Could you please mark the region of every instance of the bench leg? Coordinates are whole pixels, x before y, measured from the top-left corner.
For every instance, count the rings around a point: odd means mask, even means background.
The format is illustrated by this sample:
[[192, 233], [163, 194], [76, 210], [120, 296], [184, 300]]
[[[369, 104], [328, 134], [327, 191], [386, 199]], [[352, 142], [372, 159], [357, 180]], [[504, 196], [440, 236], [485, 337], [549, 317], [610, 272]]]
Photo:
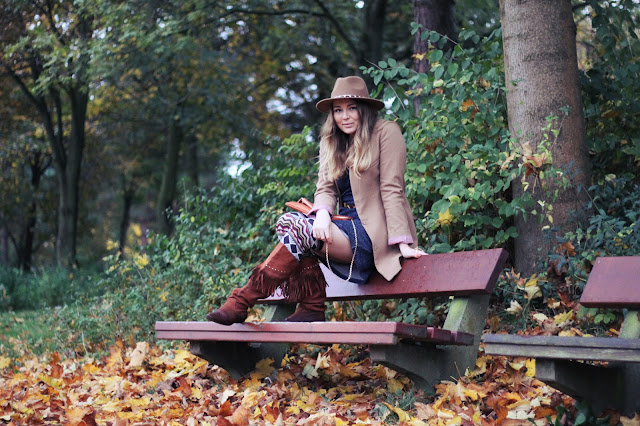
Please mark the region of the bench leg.
[[625, 380], [623, 368], [598, 366], [572, 361], [540, 358], [536, 360], [536, 378], [562, 392], [579, 400], [586, 400], [597, 414], [607, 408], [613, 407], [620, 408], [624, 395], [624, 384]]
[[[258, 343], [203, 341], [190, 341], [190, 352], [199, 357], [226, 370], [233, 378], [237, 379], [253, 371], [257, 362], [267, 358], [273, 359], [275, 368], [279, 367], [284, 356], [289, 349], [289, 345], [285, 343]], [[295, 305], [272, 305], [265, 308], [264, 316], [267, 321], [282, 321], [294, 312]]]
[[484, 328], [489, 299], [490, 295], [481, 295], [455, 299], [450, 303], [449, 312], [443, 328], [452, 331], [474, 333], [474, 344], [466, 346], [443, 346], [408, 344], [400, 343], [394, 346], [371, 346], [370, 351], [372, 360], [380, 363], [404, 374], [413, 380], [416, 386], [428, 390], [441, 381], [455, 379], [464, 375], [467, 368], [474, 369], [482, 332]]
[[[536, 378], [557, 389], [577, 399], [586, 400], [597, 414], [606, 408], [616, 408], [623, 414], [633, 417], [635, 413], [640, 412], [640, 363], [611, 363], [608, 367], [592, 365], [573, 361], [549, 359], [536, 359]], [[619, 338], [640, 339], [640, 324], [637, 311], [630, 311], [626, 314]]]

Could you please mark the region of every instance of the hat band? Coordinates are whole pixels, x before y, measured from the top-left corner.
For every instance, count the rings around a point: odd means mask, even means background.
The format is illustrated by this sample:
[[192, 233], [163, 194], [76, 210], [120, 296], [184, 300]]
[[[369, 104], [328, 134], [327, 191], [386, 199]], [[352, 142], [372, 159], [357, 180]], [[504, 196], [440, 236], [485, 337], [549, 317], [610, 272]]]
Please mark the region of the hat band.
[[333, 99], [348, 98], [355, 98], [368, 99], [370, 98], [358, 95], [345, 94], [347, 95], [342, 95], [332, 96]]

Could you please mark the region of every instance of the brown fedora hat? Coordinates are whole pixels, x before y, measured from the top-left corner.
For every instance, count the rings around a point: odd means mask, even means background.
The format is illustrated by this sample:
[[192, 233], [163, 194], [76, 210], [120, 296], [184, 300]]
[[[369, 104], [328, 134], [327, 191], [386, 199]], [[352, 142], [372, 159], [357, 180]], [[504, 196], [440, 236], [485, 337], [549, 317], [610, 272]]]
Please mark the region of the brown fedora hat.
[[331, 110], [332, 102], [336, 100], [352, 98], [367, 103], [376, 109], [379, 110], [384, 107], [384, 103], [381, 101], [370, 97], [365, 81], [361, 77], [353, 76], [338, 78], [335, 83], [333, 90], [331, 94], [331, 98], [323, 99], [316, 104], [316, 108], [323, 113], [329, 113]]

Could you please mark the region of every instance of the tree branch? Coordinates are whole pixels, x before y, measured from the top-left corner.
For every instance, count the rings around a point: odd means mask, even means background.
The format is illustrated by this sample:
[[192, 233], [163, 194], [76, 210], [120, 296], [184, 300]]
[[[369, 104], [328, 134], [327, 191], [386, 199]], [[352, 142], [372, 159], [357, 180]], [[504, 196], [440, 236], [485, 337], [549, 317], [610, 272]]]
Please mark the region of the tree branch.
[[334, 28], [340, 37], [344, 40], [352, 54], [357, 58], [359, 57], [359, 51], [356, 45], [353, 43], [342, 29], [343, 27], [328, 9], [322, 2], [321, 0], [314, 0], [317, 5], [322, 10], [325, 17], [332, 23]]

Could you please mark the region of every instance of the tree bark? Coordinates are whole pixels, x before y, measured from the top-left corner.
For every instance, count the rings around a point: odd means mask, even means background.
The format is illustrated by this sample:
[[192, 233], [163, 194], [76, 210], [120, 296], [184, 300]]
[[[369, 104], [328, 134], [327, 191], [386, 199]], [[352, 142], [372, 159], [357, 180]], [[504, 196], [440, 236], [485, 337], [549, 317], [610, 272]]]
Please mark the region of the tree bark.
[[31, 193], [33, 197], [26, 209], [19, 240], [18, 241], [19, 247], [16, 247], [18, 267], [24, 271], [29, 271], [31, 268], [34, 250], [35, 236], [35, 228], [37, 223], [38, 205], [35, 195], [38, 193], [40, 182], [43, 175], [48, 167], [47, 161], [43, 160], [43, 154], [39, 152], [35, 152], [31, 157], [29, 167], [31, 171]]
[[[420, 27], [414, 36], [414, 70], [420, 73], [426, 73], [431, 69], [427, 57], [429, 50], [429, 40], [422, 40], [422, 33], [430, 31], [435, 31], [442, 35], [447, 36], [450, 40], [457, 41], [457, 30], [455, 22], [454, 0], [413, 0], [414, 20]], [[417, 115], [421, 101], [420, 97], [414, 98], [414, 108]], [[448, 50], [452, 48], [454, 43], [448, 41], [443, 49]]]
[[0, 216], [0, 264], [4, 266], [8, 266], [9, 260], [9, 237], [7, 227]]
[[[442, 35], [447, 36], [450, 40], [457, 41], [457, 30], [455, 22], [455, 11], [454, 7], [455, 3], [453, 0], [413, 0], [414, 21], [422, 27], [414, 34], [414, 68], [417, 72], [422, 73], [428, 72], [430, 68], [426, 55], [428, 52], [428, 40], [421, 40], [421, 34], [427, 31], [435, 31]], [[449, 41], [445, 46], [445, 50], [452, 48], [453, 43]]]
[[[503, 32], [509, 130], [521, 143], [529, 142], [534, 150], [543, 137], [542, 128], [546, 125], [545, 118], [550, 115], [564, 116], [559, 109], [568, 105], [571, 109], [569, 116], [565, 117], [557, 140], [551, 147], [554, 166], [560, 167], [572, 177], [573, 188], [563, 190], [549, 180], [542, 181], [548, 190], [537, 189], [533, 194], [536, 201], [551, 203], [551, 194], [559, 189], [558, 197], [553, 203], [553, 226], [557, 228], [560, 235], [576, 227], [581, 218], [578, 214], [586, 205], [586, 190], [590, 181], [590, 163], [585, 137], [585, 128], [577, 66], [575, 29], [570, 0], [540, 0], [536, 1], [500, 0], [500, 9]], [[519, 236], [515, 240], [515, 268], [526, 276], [536, 272], [536, 263], [542, 260], [553, 249], [554, 241], [545, 234], [540, 223], [528, 212], [526, 218], [521, 216], [516, 219]], [[519, 181], [514, 184], [514, 197], [521, 196], [525, 189]]]
[[[80, 173], [85, 142], [85, 131], [86, 115], [89, 96], [88, 74], [90, 51], [84, 48], [74, 64], [69, 64], [74, 77], [69, 83], [63, 84], [59, 82], [48, 87], [46, 91], [35, 88], [39, 78], [44, 73], [50, 72], [44, 66], [48, 61], [47, 54], [28, 46], [24, 51], [18, 52], [22, 61], [13, 63], [3, 62], [4, 67], [8, 74], [16, 83], [26, 97], [36, 108], [40, 117], [51, 148], [54, 168], [57, 180], [58, 198], [56, 241], [56, 261], [60, 266], [71, 267], [76, 264], [76, 247]], [[90, 18], [79, 18], [73, 35], [75, 42], [87, 42], [93, 35]], [[55, 33], [62, 45], [69, 42], [61, 35], [56, 33], [55, 25], [50, 15], [50, 32]], [[71, 130], [69, 134], [65, 134], [64, 116], [70, 112], [71, 116]], [[69, 100], [67, 106], [62, 97], [60, 89], [64, 90]], [[27, 68], [29, 72], [25, 72], [19, 68]], [[50, 3], [49, 8], [59, 3]]]
[[198, 149], [198, 141], [196, 135], [190, 134], [186, 139], [186, 159], [187, 173], [191, 184], [194, 188], [199, 186], [199, 172]]
[[363, 29], [360, 41], [360, 46], [359, 65], [368, 67], [372, 64], [377, 64], [382, 58], [382, 47], [384, 31], [385, 15], [387, 0], [370, 0], [365, 3], [363, 13]]
[[127, 233], [130, 225], [131, 209], [133, 203], [133, 199], [135, 194], [136, 187], [133, 177], [128, 183], [125, 175], [122, 179], [123, 207], [119, 230], [119, 256], [124, 256], [127, 240]]
[[175, 198], [177, 183], [179, 152], [183, 137], [183, 133], [179, 119], [174, 118], [171, 123], [167, 145], [167, 150], [162, 181], [160, 191], [158, 195], [157, 209], [158, 221], [161, 232], [167, 234], [171, 232], [172, 228], [171, 221], [167, 214], [167, 209], [171, 208]]

